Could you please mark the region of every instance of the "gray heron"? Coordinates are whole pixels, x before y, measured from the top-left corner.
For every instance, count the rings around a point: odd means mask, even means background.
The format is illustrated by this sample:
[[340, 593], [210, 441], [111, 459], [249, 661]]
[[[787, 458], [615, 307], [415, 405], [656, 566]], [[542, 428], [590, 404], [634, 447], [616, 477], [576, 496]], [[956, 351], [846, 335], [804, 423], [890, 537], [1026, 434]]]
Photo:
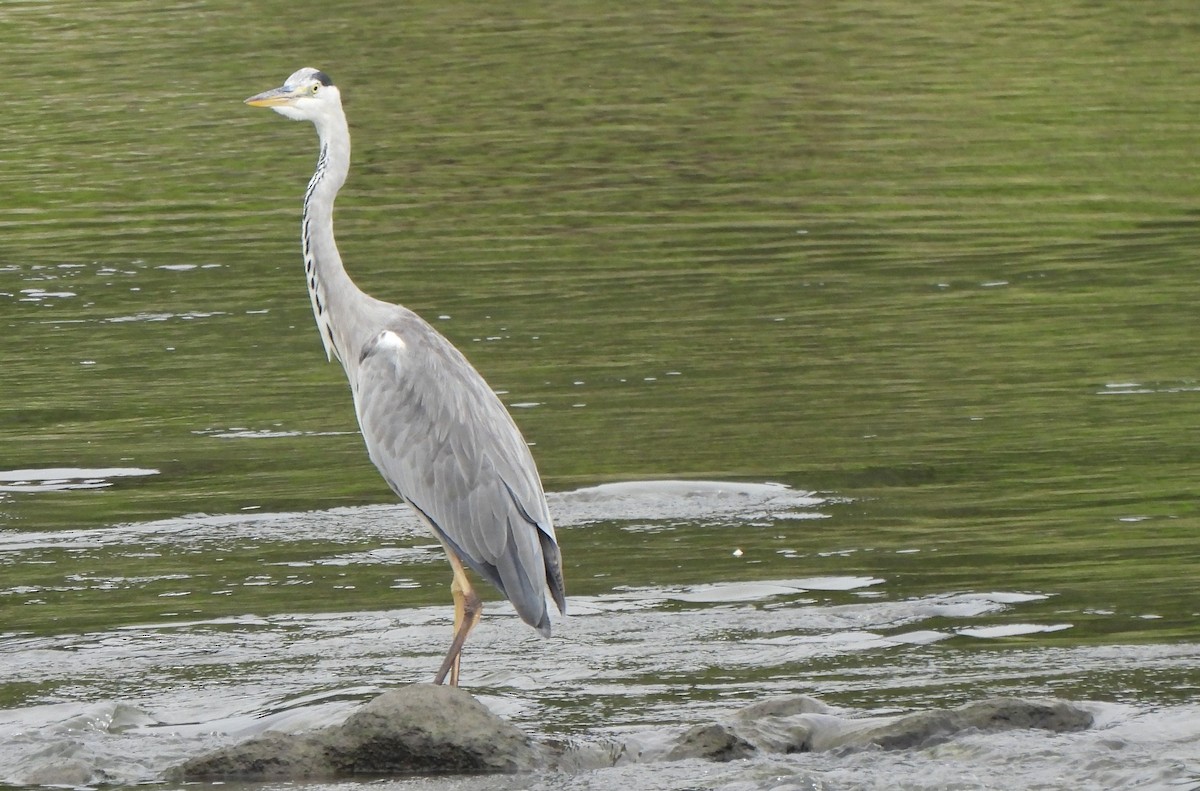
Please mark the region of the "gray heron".
[[373, 298], [357, 287], [344, 268], [333, 235], [333, 205], [350, 167], [350, 136], [338, 89], [324, 72], [305, 67], [289, 76], [282, 86], [247, 98], [246, 105], [270, 108], [290, 119], [312, 121], [319, 137], [319, 157], [303, 199], [302, 250], [308, 293], [327, 358], [340, 360], [351, 388], [355, 410], [369, 457], [394, 493], [407, 503], [442, 545], [453, 571], [454, 629], [450, 648], [433, 681], [458, 685], [461, 648], [481, 616], [482, 604], [466, 574], [464, 565], [497, 587], [524, 621], [547, 637], [552, 633], [546, 597], [547, 587], [560, 612], [565, 612], [565, 593], [560, 551], [536, 465], [528, 446], [502, 402], [464, 355], [433, 327], [409, 309]]

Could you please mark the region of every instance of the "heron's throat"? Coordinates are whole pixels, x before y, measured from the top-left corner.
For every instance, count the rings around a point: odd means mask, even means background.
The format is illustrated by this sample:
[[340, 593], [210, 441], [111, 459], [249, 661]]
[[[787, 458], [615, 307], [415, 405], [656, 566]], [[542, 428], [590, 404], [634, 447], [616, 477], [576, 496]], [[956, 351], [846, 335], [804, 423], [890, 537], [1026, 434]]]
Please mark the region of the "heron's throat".
[[302, 227], [302, 243], [306, 282], [315, 319], [328, 359], [342, 359], [332, 313], [334, 309], [330, 299], [346, 277], [334, 239], [332, 224], [332, 208], [334, 199], [345, 175], [337, 171], [337, 163], [331, 160], [329, 145], [323, 141], [316, 168], [305, 194]]

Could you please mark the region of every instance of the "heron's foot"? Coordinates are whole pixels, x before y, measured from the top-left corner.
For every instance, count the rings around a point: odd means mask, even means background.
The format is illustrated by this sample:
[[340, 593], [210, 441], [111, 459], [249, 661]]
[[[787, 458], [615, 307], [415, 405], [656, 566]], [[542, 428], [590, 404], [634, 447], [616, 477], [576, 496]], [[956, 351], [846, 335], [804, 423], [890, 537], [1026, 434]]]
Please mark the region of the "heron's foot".
[[439, 685], [444, 683], [449, 676], [450, 686], [458, 686], [461, 654], [464, 645], [469, 634], [478, 622], [482, 613], [482, 602], [461, 571], [461, 566], [455, 565], [455, 577], [451, 587], [455, 603], [455, 631], [449, 650], [434, 679], [434, 683]]

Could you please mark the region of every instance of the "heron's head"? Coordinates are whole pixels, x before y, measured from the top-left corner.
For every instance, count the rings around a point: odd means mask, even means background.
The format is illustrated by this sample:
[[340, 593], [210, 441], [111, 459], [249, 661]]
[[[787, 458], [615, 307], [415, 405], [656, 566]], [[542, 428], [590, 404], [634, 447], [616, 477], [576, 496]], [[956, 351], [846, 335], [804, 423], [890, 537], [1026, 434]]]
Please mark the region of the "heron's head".
[[325, 114], [340, 111], [340, 93], [327, 74], [317, 69], [305, 67], [289, 76], [281, 87], [266, 91], [246, 99], [244, 103], [258, 107], [269, 107], [292, 120], [306, 120], [318, 122]]

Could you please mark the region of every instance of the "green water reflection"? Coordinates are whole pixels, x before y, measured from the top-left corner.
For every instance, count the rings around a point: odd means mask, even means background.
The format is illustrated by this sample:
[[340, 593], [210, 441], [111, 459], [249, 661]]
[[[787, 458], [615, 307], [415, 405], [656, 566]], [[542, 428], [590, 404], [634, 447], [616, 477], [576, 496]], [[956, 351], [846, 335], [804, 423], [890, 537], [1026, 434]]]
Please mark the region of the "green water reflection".
[[[838, 3], [592, 4], [343, 3], [316, 20], [293, 4], [5, 3], [0, 41], [9, 53], [0, 321], [5, 336], [0, 414], [1, 469], [131, 466], [160, 471], [102, 489], [0, 494], [0, 528], [23, 531], [102, 526], [188, 513], [310, 509], [392, 501], [364, 455], [341, 370], [323, 362], [301, 280], [297, 235], [300, 196], [316, 154], [312, 129], [244, 108], [240, 101], [303, 65], [323, 66], [344, 87], [356, 161], [338, 210], [339, 240], [349, 268], [369, 292], [416, 308], [465, 349], [515, 411], [552, 490], [603, 480], [662, 477], [775, 480], [839, 495], [826, 520], [747, 534], [763, 556], [857, 550], [821, 560], [813, 571], [883, 575], [905, 592], [1004, 588], [1054, 593], [1046, 611], [1120, 610], [1130, 617], [1029, 639], [1049, 641], [1195, 639], [1200, 390], [1195, 354], [1199, 184], [1195, 106], [1197, 13], [1191, 2], [1117, 5]], [[596, 536], [563, 536], [575, 591], [599, 591], [619, 564], [635, 585], [788, 574], [778, 560], [723, 570], [705, 564], [710, 536], [645, 548], [631, 565], [626, 533]], [[224, 438], [231, 429], [284, 434], [270, 439]], [[145, 616], [97, 611], [95, 626]], [[46, 570], [5, 569], [14, 587]], [[681, 552], [677, 570], [652, 559]]]

